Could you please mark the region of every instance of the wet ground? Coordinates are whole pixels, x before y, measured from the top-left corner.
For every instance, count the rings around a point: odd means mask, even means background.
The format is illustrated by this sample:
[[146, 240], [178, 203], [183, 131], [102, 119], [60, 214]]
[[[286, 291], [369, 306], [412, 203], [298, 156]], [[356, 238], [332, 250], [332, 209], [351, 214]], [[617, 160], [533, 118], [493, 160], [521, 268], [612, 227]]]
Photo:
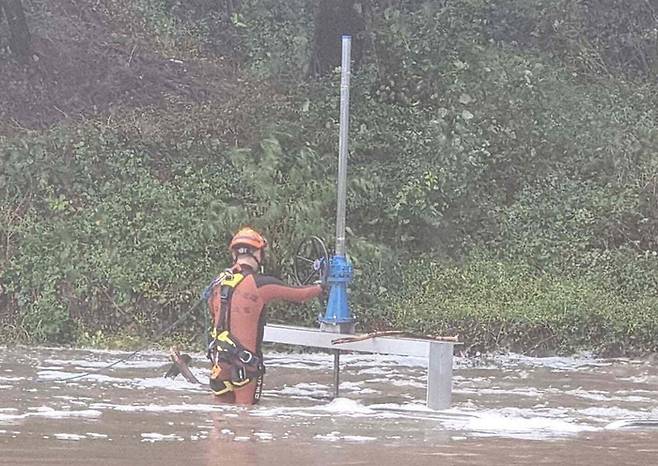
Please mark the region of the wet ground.
[[[456, 464], [480, 465], [501, 464], [658, 465], [658, 426], [631, 424], [637, 420], [658, 419], [658, 367], [651, 360], [572, 358], [530, 358], [512, 354], [469, 359], [456, 358], [453, 408], [435, 412], [424, 407], [426, 372], [423, 359], [372, 355], [342, 354], [340, 397], [332, 400], [333, 355], [266, 352], [268, 367], [264, 396], [259, 405], [249, 408], [217, 405], [206, 391], [184, 381], [161, 378], [168, 360], [166, 353], [147, 352], [107, 370], [78, 379], [64, 380], [108, 365], [129, 353], [45, 348], [0, 348], [0, 464], [170, 465], [197, 464], [261, 465]], [[196, 353], [192, 366], [201, 380], [208, 379], [203, 356]]]

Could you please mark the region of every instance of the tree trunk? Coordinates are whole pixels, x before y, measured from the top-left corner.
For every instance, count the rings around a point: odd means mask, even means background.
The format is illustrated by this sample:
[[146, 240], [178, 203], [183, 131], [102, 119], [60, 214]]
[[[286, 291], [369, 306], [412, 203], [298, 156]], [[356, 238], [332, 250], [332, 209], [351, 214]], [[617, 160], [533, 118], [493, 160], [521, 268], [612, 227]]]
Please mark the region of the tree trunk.
[[355, 66], [359, 64], [362, 55], [363, 33], [365, 26], [361, 11], [355, 8], [355, 0], [321, 0], [319, 4], [315, 19], [315, 32], [312, 58], [311, 63], [311, 74], [318, 76], [327, 73], [341, 64], [341, 35], [348, 34], [352, 36], [352, 56]]
[[10, 37], [9, 45], [11, 50], [16, 57], [20, 59], [25, 60], [30, 56], [30, 35], [25, 16], [21, 0], [0, 0], [0, 10], [3, 10], [9, 27]]

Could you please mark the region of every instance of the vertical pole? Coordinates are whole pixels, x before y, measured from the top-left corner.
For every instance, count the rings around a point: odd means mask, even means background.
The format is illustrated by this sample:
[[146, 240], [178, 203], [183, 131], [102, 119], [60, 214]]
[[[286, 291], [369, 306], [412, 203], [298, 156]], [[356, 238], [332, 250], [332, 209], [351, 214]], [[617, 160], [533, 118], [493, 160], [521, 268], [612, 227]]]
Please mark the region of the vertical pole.
[[340, 350], [336, 349], [334, 352], [334, 398], [337, 398], [339, 396], [340, 368]]
[[346, 224], [346, 195], [347, 173], [348, 141], [349, 115], [349, 96], [351, 60], [351, 36], [343, 35], [342, 40], [341, 76], [340, 93], [340, 121], [339, 144], [339, 155], [337, 189], [337, 208], [336, 231], [336, 246], [335, 253], [339, 256], [346, 256], [345, 236]]
[[350, 61], [351, 36], [342, 35], [342, 44], [340, 114], [339, 154], [337, 185], [337, 206], [335, 255], [330, 259], [329, 267], [328, 282], [330, 289], [327, 307], [325, 314], [321, 321], [321, 330], [339, 333], [354, 333], [354, 322], [350, 312], [347, 293], [347, 287], [352, 277], [352, 267], [346, 256], [346, 228], [345, 224], [346, 208], [349, 111]]
[[428, 407], [432, 409], [445, 409], [449, 408], [451, 403], [452, 389], [453, 351], [453, 344], [445, 342], [430, 342], [428, 353], [428, 368], [427, 397], [426, 402]]

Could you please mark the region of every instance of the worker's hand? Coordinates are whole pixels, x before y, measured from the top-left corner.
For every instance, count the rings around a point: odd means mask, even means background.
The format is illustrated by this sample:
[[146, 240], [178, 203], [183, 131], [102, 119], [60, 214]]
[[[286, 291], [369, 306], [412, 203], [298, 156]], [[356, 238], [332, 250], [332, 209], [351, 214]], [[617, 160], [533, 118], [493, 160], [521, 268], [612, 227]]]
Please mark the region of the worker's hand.
[[317, 280], [312, 284], [321, 286], [322, 290], [326, 293], [328, 289], [328, 286], [326, 281], [324, 280]]

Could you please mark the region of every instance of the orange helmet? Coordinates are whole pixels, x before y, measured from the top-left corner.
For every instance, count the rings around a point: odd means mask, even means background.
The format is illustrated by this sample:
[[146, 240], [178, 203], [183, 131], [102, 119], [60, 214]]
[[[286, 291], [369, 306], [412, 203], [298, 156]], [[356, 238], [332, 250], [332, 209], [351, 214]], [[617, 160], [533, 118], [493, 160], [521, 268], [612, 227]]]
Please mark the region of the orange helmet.
[[235, 234], [231, 241], [229, 245], [229, 250], [232, 250], [240, 246], [247, 246], [251, 248], [259, 250], [263, 249], [267, 247], [267, 242], [259, 233], [252, 229], [247, 227], [242, 229]]

